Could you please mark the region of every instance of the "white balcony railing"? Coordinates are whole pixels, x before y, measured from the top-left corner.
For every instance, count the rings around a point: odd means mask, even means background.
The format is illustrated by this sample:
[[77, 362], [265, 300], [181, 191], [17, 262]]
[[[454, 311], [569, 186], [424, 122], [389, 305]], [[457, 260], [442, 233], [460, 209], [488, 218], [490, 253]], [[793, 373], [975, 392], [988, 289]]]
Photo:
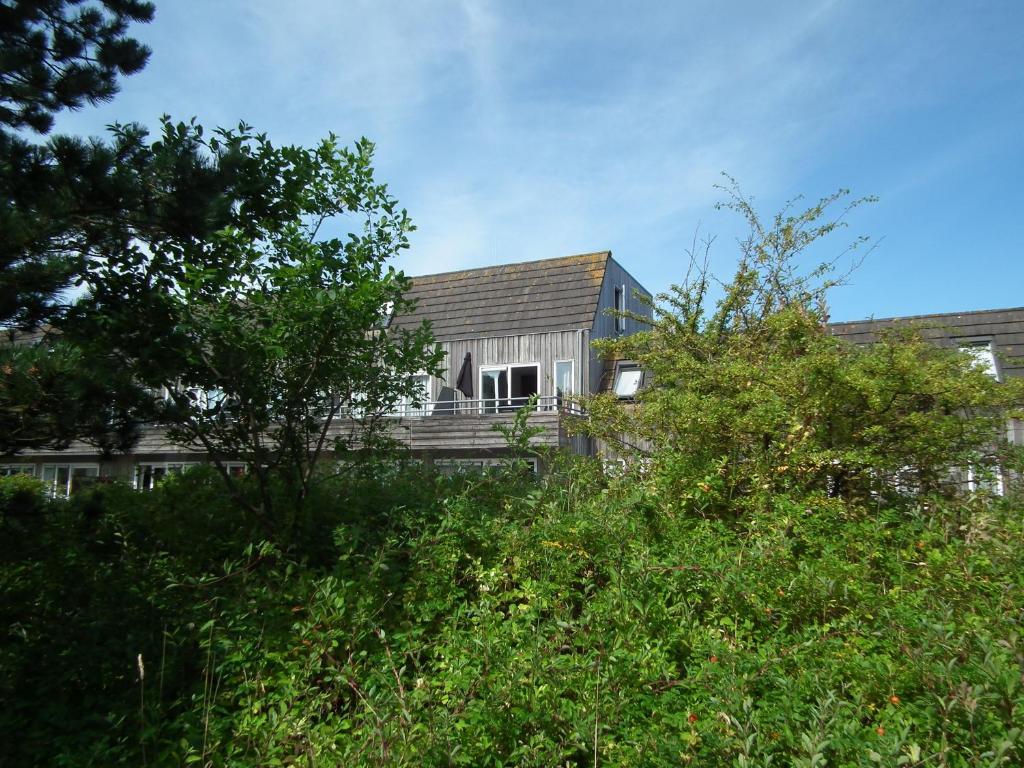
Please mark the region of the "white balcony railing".
[[[531, 397], [509, 397], [507, 398], [493, 398], [473, 399], [465, 398], [450, 400], [423, 401], [417, 405], [410, 403], [400, 405], [390, 412], [388, 416], [400, 418], [416, 418], [436, 416], [469, 415], [496, 415], [514, 413], [530, 404]], [[539, 412], [556, 412], [564, 409], [568, 402], [558, 396], [536, 397], [535, 410]]]

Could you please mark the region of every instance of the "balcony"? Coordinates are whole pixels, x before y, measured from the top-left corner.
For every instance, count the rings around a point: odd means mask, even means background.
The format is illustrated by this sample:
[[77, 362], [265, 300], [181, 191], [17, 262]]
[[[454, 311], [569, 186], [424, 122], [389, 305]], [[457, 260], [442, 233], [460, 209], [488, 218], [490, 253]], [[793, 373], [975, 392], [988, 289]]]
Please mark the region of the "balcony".
[[[511, 425], [518, 413], [529, 405], [531, 398], [473, 399], [464, 398], [422, 402], [418, 405], [406, 404], [387, 415], [393, 422], [390, 435], [413, 451], [433, 452], [452, 451], [466, 452], [499, 450], [506, 447], [506, 438], [494, 425]], [[537, 447], [556, 447], [560, 445], [561, 416], [566, 412], [566, 403], [557, 397], [546, 397], [536, 399], [527, 420], [530, 427], [543, 427], [543, 431], [530, 439], [531, 444]]]

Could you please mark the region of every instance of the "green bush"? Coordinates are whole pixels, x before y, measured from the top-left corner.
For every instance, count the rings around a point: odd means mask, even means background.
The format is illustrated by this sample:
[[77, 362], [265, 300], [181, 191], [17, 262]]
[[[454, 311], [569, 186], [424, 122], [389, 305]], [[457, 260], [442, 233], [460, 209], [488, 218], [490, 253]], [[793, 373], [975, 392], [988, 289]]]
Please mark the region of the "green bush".
[[[0, 598], [8, 631], [0, 647], [0, 729], [20, 736], [4, 743], [3, 764], [112, 765], [594, 765], [760, 765], [1009, 765], [1021, 760], [1024, 536], [1019, 504], [1011, 501], [876, 508], [823, 496], [779, 497], [762, 515], [719, 521], [658, 495], [657, 481], [634, 474], [607, 483], [584, 461], [539, 481], [496, 475], [444, 478], [418, 470], [386, 477], [334, 477], [325, 482], [319, 534], [326, 542], [310, 558], [232, 536], [223, 519], [232, 509], [208, 479], [189, 473], [146, 495], [117, 486], [99, 487], [87, 497], [45, 504], [40, 529], [27, 538], [4, 537]], [[219, 514], [187, 509], [188, 493]]]
[[13, 476], [0, 477], [0, 519], [5, 525], [17, 522], [23, 523], [40, 512], [45, 500], [44, 490], [41, 481], [29, 475], [18, 474]]

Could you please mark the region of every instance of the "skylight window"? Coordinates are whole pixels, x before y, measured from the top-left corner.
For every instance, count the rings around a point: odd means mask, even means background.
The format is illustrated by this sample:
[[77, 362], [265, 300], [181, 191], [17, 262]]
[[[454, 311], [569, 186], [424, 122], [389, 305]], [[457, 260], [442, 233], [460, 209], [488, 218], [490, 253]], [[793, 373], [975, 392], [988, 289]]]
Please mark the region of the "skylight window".
[[620, 366], [616, 371], [613, 387], [613, 390], [617, 397], [622, 398], [630, 398], [634, 397], [639, 389], [642, 379], [642, 370], [637, 366]]

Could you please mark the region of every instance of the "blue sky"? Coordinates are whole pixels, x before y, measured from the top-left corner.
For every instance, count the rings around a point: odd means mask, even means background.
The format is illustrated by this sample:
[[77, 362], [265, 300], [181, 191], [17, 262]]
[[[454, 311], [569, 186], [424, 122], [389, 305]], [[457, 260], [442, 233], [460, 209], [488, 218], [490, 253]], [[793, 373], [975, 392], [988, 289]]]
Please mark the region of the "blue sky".
[[681, 278], [695, 231], [716, 237], [711, 254], [714, 271], [729, 276], [742, 227], [734, 214], [714, 209], [723, 170], [734, 176], [766, 216], [798, 193], [811, 201], [840, 187], [881, 199], [851, 216], [849, 229], [830, 240], [815, 258], [837, 252], [856, 234], [869, 234], [881, 242], [830, 302], [836, 320], [1024, 305], [1024, 2], [1003, 2], [474, 2], [342, 2], [338, 0], [158, 0], [156, 21], [133, 32], [154, 49], [151, 61], [110, 104], [61, 117], [58, 131], [98, 134], [109, 121], [137, 121], [155, 127], [162, 113], [212, 126], [248, 122], [279, 143], [312, 144], [331, 131], [346, 139], [365, 135], [377, 143], [377, 170], [419, 226], [398, 266], [415, 274], [608, 249], [651, 290], [660, 291]]

